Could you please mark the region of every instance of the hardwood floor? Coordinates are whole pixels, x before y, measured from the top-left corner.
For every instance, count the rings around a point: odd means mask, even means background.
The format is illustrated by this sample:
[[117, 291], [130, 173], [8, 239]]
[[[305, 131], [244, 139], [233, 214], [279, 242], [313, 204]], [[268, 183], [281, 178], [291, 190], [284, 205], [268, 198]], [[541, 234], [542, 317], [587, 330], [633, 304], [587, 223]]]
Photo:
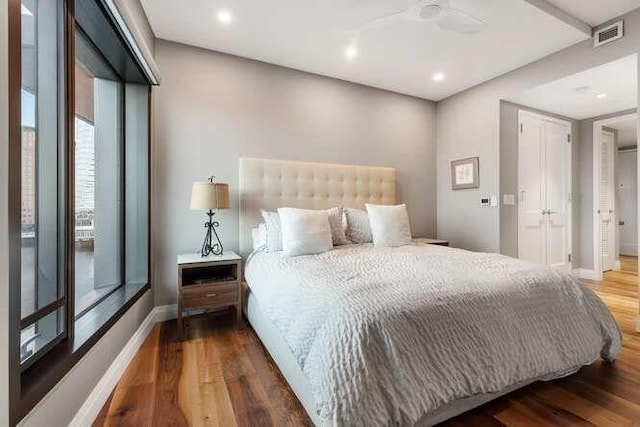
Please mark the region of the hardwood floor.
[[629, 273], [633, 273], [637, 274], [638, 272], [638, 257], [622, 256], [620, 257], [621, 265], [621, 271], [624, 272]]
[[[177, 426], [188, 425], [235, 426], [311, 426], [310, 420], [253, 332], [250, 328], [238, 330], [232, 328], [231, 317], [210, 316], [191, 319], [188, 340], [178, 342], [176, 323], [172, 321], [156, 325], [95, 421], [94, 426]], [[634, 333], [634, 324], [638, 311], [637, 259], [623, 259], [623, 271], [605, 273], [604, 282], [587, 282], [588, 286], [598, 293], [612, 311], [624, 334], [624, 348], [618, 360], [613, 364], [598, 362], [569, 377], [547, 383], [537, 383], [446, 422], [444, 426], [578, 426], [587, 425], [610, 426], [640, 426], [640, 335]]]

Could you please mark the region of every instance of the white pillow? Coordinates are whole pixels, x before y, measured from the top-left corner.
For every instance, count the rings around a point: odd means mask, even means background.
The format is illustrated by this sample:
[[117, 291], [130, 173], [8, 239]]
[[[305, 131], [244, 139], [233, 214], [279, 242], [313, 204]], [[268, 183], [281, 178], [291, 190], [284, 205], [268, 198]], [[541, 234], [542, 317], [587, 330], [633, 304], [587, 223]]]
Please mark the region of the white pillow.
[[351, 244], [350, 243], [345, 234], [345, 229], [343, 226], [343, 218], [344, 214], [342, 205], [325, 210], [328, 214], [328, 218], [331, 229], [332, 238], [334, 247], [335, 246]]
[[279, 208], [278, 212], [280, 219], [282, 234], [282, 246], [284, 255], [291, 257], [302, 255], [308, 255], [321, 253], [331, 250], [333, 246], [331, 231], [328, 218], [328, 212], [321, 210], [321, 211], [290, 208]]
[[412, 243], [408, 213], [404, 204], [395, 206], [391, 206], [366, 204], [372, 235], [374, 246], [394, 247], [408, 245]]
[[282, 244], [281, 229], [280, 218], [278, 212], [267, 211], [265, 210], [261, 210], [261, 214], [264, 220], [266, 231], [266, 252], [273, 252], [282, 251]]
[[252, 233], [253, 251], [260, 250], [266, 247], [266, 227], [264, 223], [260, 223], [258, 227], [252, 229]]
[[358, 209], [346, 208], [344, 210], [347, 224], [346, 237], [351, 243], [355, 244], [372, 243], [372, 235], [367, 212]]

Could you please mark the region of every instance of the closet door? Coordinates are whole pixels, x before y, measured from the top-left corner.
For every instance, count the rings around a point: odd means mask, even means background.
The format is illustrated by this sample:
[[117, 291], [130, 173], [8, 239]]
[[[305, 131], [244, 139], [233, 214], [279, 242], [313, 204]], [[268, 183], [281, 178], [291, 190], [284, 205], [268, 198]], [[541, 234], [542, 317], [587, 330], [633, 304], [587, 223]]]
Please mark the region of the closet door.
[[546, 265], [552, 268], [569, 271], [571, 264], [569, 259], [570, 249], [570, 231], [569, 227], [571, 223], [570, 194], [570, 152], [569, 141], [570, 129], [565, 125], [553, 122], [545, 122], [545, 145], [545, 167], [544, 165], [546, 204], [546, 224], [547, 256]]
[[546, 264], [546, 251], [545, 210], [543, 185], [544, 155], [544, 122], [533, 118], [527, 115], [520, 115], [520, 131], [518, 157], [519, 216], [518, 227], [518, 258], [541, 264]]
[[570, 124], [535, 114], [521, 112], [519, 116], [520, 132], [518, 143], [518, 184], [519, 192], [518, 215], [518, 248], [519, 258], [561, 270], [569, 270], [571, 266], [571, 202], [570, 198], [571, 178], [571, 163]]
[[602, 253], [602, 271], [614, 270], [616, 255], [615, 239], [616, 227], [614, 209], [615, 200], [614, 179], [614, 135], [610, 132], [606, 131], [602, 131], [601, 142], [601, 162], [600, 185], [600, 204], [599, 208], [600, 218], [601, 249]]

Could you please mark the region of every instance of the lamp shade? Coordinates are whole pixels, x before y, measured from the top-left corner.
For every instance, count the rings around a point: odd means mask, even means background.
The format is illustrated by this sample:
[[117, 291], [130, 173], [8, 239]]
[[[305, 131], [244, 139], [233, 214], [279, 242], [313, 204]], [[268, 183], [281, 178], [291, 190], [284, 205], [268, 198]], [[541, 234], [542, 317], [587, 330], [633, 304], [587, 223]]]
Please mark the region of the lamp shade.
[[192, 188], [190, 208], [192, 210], [204, 210], [204, 211], [220, 209], [229, 209], [230, 205], [229, 188], [228, 184], [222, 183], [200, 182], [194, 182]]

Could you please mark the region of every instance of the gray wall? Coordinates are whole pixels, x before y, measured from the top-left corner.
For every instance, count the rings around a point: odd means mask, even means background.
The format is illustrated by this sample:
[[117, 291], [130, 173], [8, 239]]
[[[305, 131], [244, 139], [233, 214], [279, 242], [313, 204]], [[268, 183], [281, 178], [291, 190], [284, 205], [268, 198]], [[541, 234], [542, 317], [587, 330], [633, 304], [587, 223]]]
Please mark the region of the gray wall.
[[637, 191], [638, 185], [638, 159], [637, 147], [630, 150], [617, 151], [616, 186], [618, 189], [618, 196], [616, 209], [618, 220], [625, 225], [618, 225], [618, 255], [638, 256], [638, 243], [635, 237], [638, 231], [638, 196]]
[[[612, 44], [595, 49], [590, 39], [514, 71], [446, 99], [438, 103], [437, 126], [437, 191], [438, 237], [451, 240], [452, 245], [470, 249], [499, 252], [500, 248], [500, 230], [499, 209], [481, 207], [478, 200], [481, 196], [498, 195], [500, 182], [499, 139], [500, 100], [528, 89], [611, 61], [630, 54], [637, 54], [640, 49], [640, 9], [625, 15], [625, 38]], [[475, 190], [452, 191], [450, 183], [450, 161], [471, 156], [480, 156], [480, 188]]]
[[518, 120], [518, 111], [522, 110], [536, 113], [564, 120], [569, 121], [572, 127], [572, 191], [573, 196], [572, 211], [572, 248], [574, 267], [580, 266], [580, 205], [578, 201], [580, 190], [580, 166], [579, 162], [580, 146], [580, 130], [579, 121], [570, 118], [528, 107], [505, 101], [500, 101], [500, 206], [499, 210], [500, 226], [500, 253], [518, 258], [518, 205], [503, 205], [502, 200], [502, 195], [509, 194], [518, 195], [518, 141], [519, 137]]
[[154, 273], [157, 306], [176, 301], [176, 254], [197, 251], [202, 242], [204, 213], [188, 211], [191, 182], [205, 179], [211, 173], [231, 185], [232, 209], [219, 213], [221, 238], [226, 249], [238, 251], [238, 160], [240, 156], [397, 167], [399, 184], [399, 200], [408, 204], [414, 235], [433, 236], [436, 230], [435, 187], [435, 107], [432, 102], [241, 58], [165, 41], [156, 42], [156, 59], [162, 71], [164, 83], [154, 91], [154, 130], [153, 163], [156, 169], [152, 191]]
[[6, 77], [8, 73], [8, 23], [7, 18], [8, 0], [0, 0], [0, 77], [0, 125], [0, 200], [2, 200], [0, 212], [0, 350], [0, 375], [0, 421], [0, 425], [9, 425], [9, 386], [7, 378], [9, 378], [9, 355], [7, 350], [9, 346], [9, 319], [8, 306], [9, 296], [8, 257], [9, 251], [8, 228], [8, 211], [7, 207], [8, 193], [8, 94], [8, 81]]

